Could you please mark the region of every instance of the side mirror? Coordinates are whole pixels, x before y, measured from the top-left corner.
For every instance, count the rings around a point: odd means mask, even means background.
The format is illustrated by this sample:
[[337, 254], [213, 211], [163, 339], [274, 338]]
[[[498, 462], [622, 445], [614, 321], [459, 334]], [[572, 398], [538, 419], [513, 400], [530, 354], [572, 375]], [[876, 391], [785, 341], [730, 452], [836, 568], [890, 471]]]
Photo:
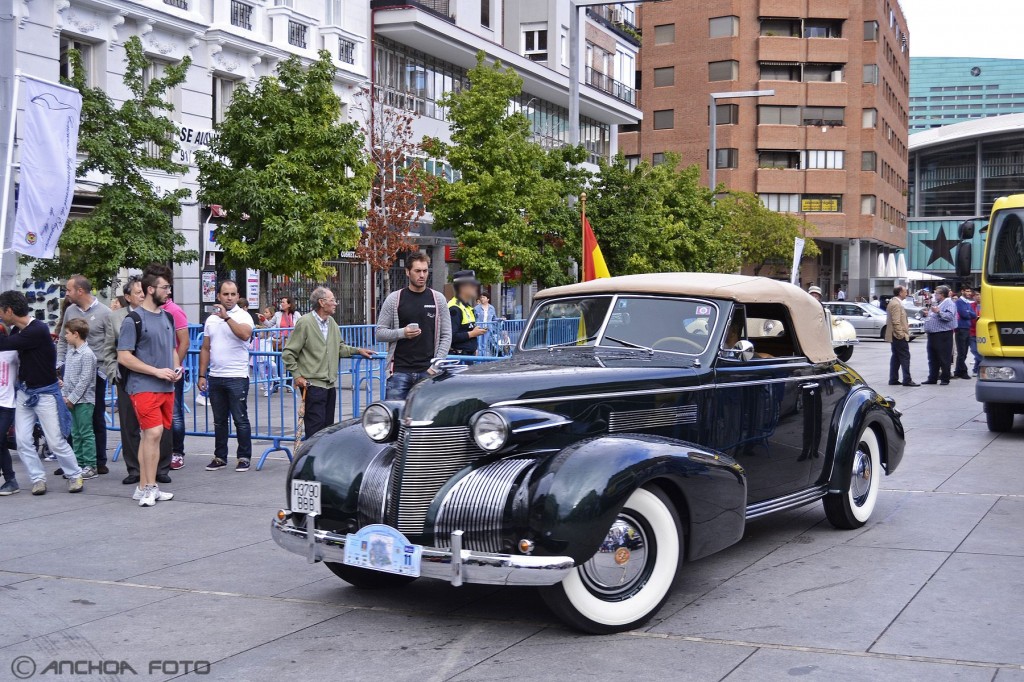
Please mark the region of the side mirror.
[[863, 312], [862, 315], [864, 317], [870, 317], [872, 316], [871, 313], [867, 312]]
[[969, 220], [961, 223], [958, 228], [958, 236], [961, 241], [973, 239], [975, 231], [974, 220]]
[[971, 274], [971, 268], [973, 257], [973, 244], [969, 241], [962, 241], [956, 249], [955, 262], [955, 269], [957, 277], [963, 280], [967, 279]]
[[754, 356], [754, 345], [748, 340], [740, 340], [730, 349], [722, 349], [719, 356], [726, 359], [739, 360], [745, 362], [752, 360]]

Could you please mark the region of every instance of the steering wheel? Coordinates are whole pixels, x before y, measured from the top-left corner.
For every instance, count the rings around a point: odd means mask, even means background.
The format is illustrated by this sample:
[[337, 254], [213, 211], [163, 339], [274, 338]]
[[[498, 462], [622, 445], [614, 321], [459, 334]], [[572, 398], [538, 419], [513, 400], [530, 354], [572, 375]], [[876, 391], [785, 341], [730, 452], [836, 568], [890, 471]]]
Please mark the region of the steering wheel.
[[691, 346], [697, 353], [704, 351], [704, 346], [690, 339], [676, 336], [670, 336], [659, 339], [652, 344], [652, 349], [657, 349], [659, 345], [665, 342], [682, 343]]

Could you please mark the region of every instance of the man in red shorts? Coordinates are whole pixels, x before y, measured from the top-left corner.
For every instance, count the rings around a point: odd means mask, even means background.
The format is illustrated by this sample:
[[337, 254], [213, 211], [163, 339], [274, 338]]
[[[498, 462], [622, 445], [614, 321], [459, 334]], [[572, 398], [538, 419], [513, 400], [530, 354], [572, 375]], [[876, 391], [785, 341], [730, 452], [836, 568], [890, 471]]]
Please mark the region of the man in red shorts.
[[181, 365], [175, 350], [176, 338], [173, 317], [161, 308], [171, 294], [172, 272], [165, 266], [153, 263], [144, 272], [142, 282], [145, 298], [143, 304], [128, 315], [122, 323], [117, 345], [118, 361], [129, 373], [125, 384], [138, 418], [141, 434], [139, 449], [139, 483], [133, 497], [141, 507], [152, 507], [159, 501], [167, 501], [173, 498], [173, 493], [159, 491], [156, 479], [163, 431], [172, 429], [174, 384], [181, 379]]

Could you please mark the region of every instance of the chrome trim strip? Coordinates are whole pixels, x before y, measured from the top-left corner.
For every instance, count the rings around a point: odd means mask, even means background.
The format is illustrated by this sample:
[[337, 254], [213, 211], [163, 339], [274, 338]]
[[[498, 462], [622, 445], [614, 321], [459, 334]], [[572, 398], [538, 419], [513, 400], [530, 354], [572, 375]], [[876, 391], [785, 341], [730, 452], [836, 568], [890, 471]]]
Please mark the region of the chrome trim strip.
[[824, 497], [828, 491], [827, 485], [808, 488], [785, 496], [774, 498], [747, 506], [745, 515], [747, 519], [757, 518], [768, 514], [809, 504], [814, 502]]
[[676, 406], [657, 408], [626, 411], [612, 411], [608, 417], [608, 429], [609, 433], [625, 432], [697, 423], [698, 419], [698, 405], [689, 404]]
[[754, 381], [725, 383], [719, 384], [713, 383], [684, 387], [615, 392], [603, 393], [563, 395], [543, 398], [521, 399], [505, 401], [495, 403], [490, 407], [499, 407], [546, 403], [559, 401], [585, 399], [598, 399], [667, 394], [689, 392], [710, 389], [716, 389], [802, 381], [830, 378], [845, 375], [847, 371], [840, 371], [814, 375]]
[[[422, 551], [421, 576], [453, 582], [455, 573], [461, 574], [461, 583], [519, 586], [538, 586], [558, 584], [576, 567], [572, 558], [565, 556], [520, 556], [504, 554], [480, 553], [462, 549], [453, 567], [454, 554], [449, 551], [425, 546]], [[314, 529], [311, 538], [305, 529], [290, 523], [291, 513], [287, 511], [286, 521], [272, 520], [271, 534], [276, 544], [286, 550], [304, 556], [308, 546], [316, 547], [317, 560], [338, 563], [343, 563], [346, 535]]]

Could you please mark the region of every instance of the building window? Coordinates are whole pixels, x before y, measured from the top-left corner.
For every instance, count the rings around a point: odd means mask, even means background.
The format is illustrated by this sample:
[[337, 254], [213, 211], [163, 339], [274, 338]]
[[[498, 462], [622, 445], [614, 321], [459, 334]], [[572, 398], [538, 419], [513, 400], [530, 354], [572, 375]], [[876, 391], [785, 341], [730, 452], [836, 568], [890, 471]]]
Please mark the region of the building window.
[[59, 74], [62, 79], [71, 79], [73, 75], [69, 51], [74, 50], [78, 52], [81, 59], [81, 63], [85, 73], [85, 78], [87, 86], [95, 86], [92, 45], [62, 34], [60, 38], [59, 51]]
[[666, 159], [666, 154], [663, 152], [657, 152], [652, 154], [652, 165], [657, 166], [665, 163]]
[[800, 108], [795, 106], [786, 106], [762, 105], [758, 107], [758, 123], [768, 125], [800, 125]]
[[522, 26], [522, 43], [523, 55], [533, 61], [546, 62], [548, 58], [547, 30], [544, 24], [530, 24]]
[[803, 38], [841, 38], [843, 21], [838, 19], [806, 19], [803, 24]]
[[[253, 7], [246, 3], [235, 0], [231, 0], [230, 9], [230, 22], [232, 26], [238, 27], [247, 30], [252, 30], [252, 15]], [[330, 7], [330, 2], [327, 6]]]
[[624, 159], [628, 170], [632, 171], [636, 169], [639, 165], [641, 157], [638, 155], [626, 155]]
[[864, 151], [862, 154], [862, 171], [870, 171], [875, 172], [877, 169], [877, 153], [873, 151]]
[[800, 81], [800, 65], [796, 63], [764, 62], [759, 62], [759, 80], [786, 81]]
[[875, 215], [876, 211], [876, 196], [872, 195], [861, 195], [861, 215]]
[[875, 64], [865, 64], [863, 67], [863, 83], [877, 85], [879, 80], [879, 67]]
[[766, 37], [799, 37], [801, 34], [801, 23], [799, 19], [761, 17], [760, 20], [760, 35]]
[[289, 20], [288, 25], [288, 43], [299, 48], [307, 48], [307, 35], [308, 27], [301, 23]]
[[879, 25], [877, 21], [864, 21], [864, 41], [877, 41], [878, 35]]
[[654, 87], [665, 87], [674, 86], [674, 67], [671, 66], [667, 67], [654, 68]]
[[219, 124], [224, 121], [226, 112], [230, 104], [236, 81], [231, 79], [223, 78], [215, 75], [212, 80], [212, 112], [211, 117], [214, 124]]
[[803, 169], [844, 169], [844, 152], [832, 150], [808, 150], [800, 152], [800, 167]]
[[716, 121], [717, 125], [731, 125], [739, 123], [739, 104], [718, 104], [716, 107]]
[[675, 24], [664, 24], [655, 26], [654, 45], [669, 45], [675, 43]]
[[844, 64], [828, 63], [808, 63], [803, 66], [803, 81], [808, 82], [842, 82], [843, 68]]
[[867, 129], [872, 129], [877, 127], [877, 109], [873, 108], [865, 108], [862, 112], [862, 128]]
[[710, 62], [708, 66], [709, 70], [709, 81], [730, 81], [738, 79], [738, 62], [734, 60]]
[[803, 125], [818, 126], [844, 126], [844, 108], [840, 107], [803, 107], [802, 120]]
[[806, 213], [810, 212], [837, 213], [842, 212], [842, 195], [828, 195], [806, 194], [801, 197], [800, 210]]
[[770, 210], [778, 212], [785, 212], [794, 213], [799, 211], [800, 197], [796, 194], [786, 194], [762, 193], [759, 196], [763, 205]]
[[739, 18], [736, 16], [724, 16], [709, 19], [709, 38], [734, 37], [739, 35]]
[[758, 150], [758, 168], [785, 169], [796, 169], [800, 167], [800, 152], [792, 150]]
[[654, 111], [653, 124], [655, 130], [670, 129], [674, 127], [674, 109], [667, 109], [665, 110], [658, 110]]
[[721, 148], [716, 150], [716, 168], [720, 169], [737, 168], [739, 164], [738, 152], [738, 148]]
[[188, 4], [187, 0], [163, 0], [164, 4], [188, 11]]
[[491, 24], [491, 0], [480, 0], [480, 22], [482, 27], [490, 28]]
[[353, 41], [345, 39], [340, 39], [339, 41], [338, 56], [339, 60], [344, 63], [353, 64], [355, 63], [355, 44]]

